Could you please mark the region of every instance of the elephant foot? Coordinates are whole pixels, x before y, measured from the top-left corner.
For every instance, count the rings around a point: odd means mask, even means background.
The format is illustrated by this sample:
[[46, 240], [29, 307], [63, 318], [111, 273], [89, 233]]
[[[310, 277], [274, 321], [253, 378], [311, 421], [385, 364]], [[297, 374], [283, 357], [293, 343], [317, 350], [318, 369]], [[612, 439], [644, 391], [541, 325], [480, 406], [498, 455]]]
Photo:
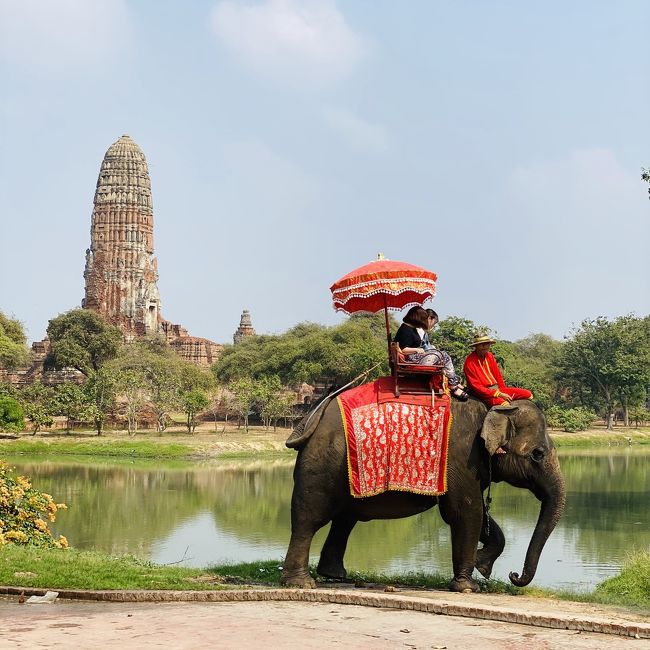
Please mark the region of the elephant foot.
[[347, 577], [347, 572], [342, 563], [340, 562], [328, 562], [321, 559], [317, 567], [317, 573], [324, 577], [337, 580], [345, 580]]
[[476, 567], [476, 568], [481, 574], [484, 578], [489, 579], [491, 575], [492, 567], [492, 565], [487, 563], [483, 564], [481, 564], [477, 562]]
[[480, 591], [480, 588], [477, 582], [471, 578], [458, 578], [454, 577], [450, 583], [449, 586], [450, 591], [465, 593], [475, 593]]
[[298, 571], [283, 571], [281, 577], [280, 582], [282, 586], [306, 589], [312, 589], [316, 587], [315, 581], [307, 571], [302, 570]]
[[480, 550], [477, 553], [477, 559], [475, 567], [481, 574], [484, 578], [489, 579], [490, 577], [494, 562], [496, 558], [490, 558]]

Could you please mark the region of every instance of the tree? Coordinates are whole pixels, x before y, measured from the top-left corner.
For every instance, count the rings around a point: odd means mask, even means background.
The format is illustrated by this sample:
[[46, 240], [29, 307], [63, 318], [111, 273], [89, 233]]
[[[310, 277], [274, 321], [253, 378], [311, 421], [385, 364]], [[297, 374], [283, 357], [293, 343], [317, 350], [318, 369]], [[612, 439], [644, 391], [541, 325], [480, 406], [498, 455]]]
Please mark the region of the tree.
[[77, 369], [87, 377], [98, 371], [104, 364], [117, 356], [122, 344], [123, 337], [119, 329], [107, 323], [95, 312], [85, 309], [73, 309], [49, 321], [47, 332], [52, 347], [49, 362], [57, 368], [71, 367]]
[[545, 334], [532, 334], [514, 343], [499, 341], [494, 347], [494, 352], [501, 360], [508, 385], [526, 388], [532, 391], [536, 403], [546, 410], [556, 401], [559, 390], [556, 377], [557, 367], [557, 362], [562, 347], [562, 343]]
[[208, 408], [210, 401], [207, 395], [203, 390], [195, 388], [186, 392], [181, 395], [181, 404], [186, 416], [186, 425], [189, 433], [193, 434], [197, 424], [196, 419], [196, 415], [200, 412]]
[[126, 368], [119, 370], [116, 374], [116, 380], [117, 390], [124, 399], [125, 407], [125, 413], [127, 420], [127, 429], [130, 436], [135, 435], [138, 425], [138, 418], [146, 400], [146, 382], [143, 374], [136, 369], [130, 368]]
[[[643, 181], [650, 183], [650, 169], [646, 169], [642, 168], [641, 172], [641, 177]], [[648, 188], [648, 192], [650, 196], [650, 188]]]
[[247, 377], [243, 377], [231, 383], [228, 387], [235, 397], [235, 407], [240, 423], [243, 418], [246, 432], [248, 432], [248, 418], [252, 411], [253, 405], [257, 397], [257, 389], [256, 382], [252, 379]]
[[54, 405], [55, 412], [66, 417], [66, 432], [69, 434], [75, 421], [84, 421], [90, 418], [88, 397], [80, 385], [71, 382], [67, 382], [59, 385], [55, 388]]
[[613, 326], [618, 344], [614, 360], [615, 368], [614, 376], [618, 387], [618, 396], [623, 412], [625, 426], [629, 426], [629, 407], [641, 405], [645, 401], [647, 394], [647, 388], [650, 384], [650, 317], [638, 318], [631, 316], [624, 316], [615, 320]]
[[301, 323], [281, 335], [252, 337], [234, 346], [226, 346], [212, 370], [219, 381], [229, 383], [244, 377], [259, 379], [265, 376], [278, 376], [283, 385], [293, 386], [326, 378], [340, 384], [346, 383], [363, 372], [377, 365], [367, 379], [373, 379], [388, 371], [388, 355], [383, 315], [362, 315], [355, 315], [340, 325], [333, 327], [326, 327], [312, 323]]
[[167, 428], [169, 413], [180, 405], [181, 373], [180, 368], [181, 360], [172, 352], [175, 358], [164, 355], [151, 358], [145, 376], [151, 404], [156, 416], [156, 427], [158, 432], [163, 432]]
[[430, 342], [440, 350], [446, 351], [450, 356], [458, 373], [462, 370], [463, 364], [466, 357], [471, 351], [470, 344], [477, 329], [488, 329], [479, 327], [471, 320], [455, 316], [451, 316], [440, 321], [438, 325], [429, 336]]
[[22, 323], [16, 319], [7, 317], [4, 313], [0, 311], [0, 367], [11, 369], [29, 364], [31, 355], [26, 343], [27, 341]]
[[7, 396], [0, 396], [0, 431], [19, 432], [24, 429], [24, 415], [23, 410], [19, 402], [14, 398]]
[[179, 394], [181, 387], [181, 365], [183, 361], [174, 353], [166, 342], [157, 337], [147, 337], [141, 340], [136, 340], [124, 346], [117, 358], [111, 361], [109, 365], [118, 375], [127, 370], [140, 376], [142, 390], [148, 399], [155, 413], [157, 430], [161, 432], [166, 429], [169, 412], [179, 406]]
[[217, 420], [219, 416], [224, 416], [226, 424], [230, 415], [237, 415], [235, 396], [225, 386], [218, 386], [210, 393], [210, 398], [211, 402], [209, 407], [214, 419], [215, 433], [217, 430]]
[[293, 408], [295, 404], [295, 394], [282, 390], [277, 392], [272, 393], [261, 409], [260, 414], [265, 422], [266, 429], [268, 429], [271, 423], [275, 432], [279, 418], [292, 418], [293, 414]]
[[267, 431], [272, 421], [274, 422], [274, 429], [276, 428], [277, 418], [282, 416], [286, 410], [286, 390], [284, 390], [277, 375], [264, 377], [257, 382], [256, 398], [255, 400], [261, 419]]
[[33, 435], [37, 434], [41, 427], [52, 425], [55, 412], [54, 390], [52, 387], [43, 385], [41, 381], [36, 381], [21, 389], [18, 394], [18, 398], [24, 410], [25, 416], [33, 425]]
[[215, 380], [211, 372], [192, 363], [178, 358], [178, 367], [180, 386], [182, 392], [187, 392], [196, 389], [208, 391], [214, 388]]
[[650, 381], [650, 317], [639, 319], [632, 316], [626, 316], [610, 321], [603, 317], [592, 320], [584, 320], [581, 325], [565, 343], [558, 364], [558, 378], [571, 386], [581, 402], [588, 406], [603, 407], [608, 428], [612, 426], [614, 407], [618, 400], [626, 409], [631, 395], [641, 396]]
[[113, 408], [115, 404], [118, 379], [117, 373], [109, 366], [103, 366], [96, 372], [91, 377], [84, 385], [83, 389], [89, 404], [89, 415], [92, 417], [98, 437], [102, 434], [106, 417]]

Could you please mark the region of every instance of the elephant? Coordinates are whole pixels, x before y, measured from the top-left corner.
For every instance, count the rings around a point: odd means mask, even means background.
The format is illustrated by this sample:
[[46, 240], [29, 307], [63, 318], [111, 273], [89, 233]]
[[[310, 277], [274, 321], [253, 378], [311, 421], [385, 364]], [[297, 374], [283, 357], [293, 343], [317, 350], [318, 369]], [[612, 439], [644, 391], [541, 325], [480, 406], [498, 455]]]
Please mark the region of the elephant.
[[287, 586], [311, 588], [316, 585], [308, 570], [309, 551], [314, 533], [331, 521], [331, 527], [321, 552], [316, 572], [323, 577], [344, 580], [347, 576], [343, 561], [349, 535], [358, 521], [399, 518], [418, 514], [438, 504], [442, 518], [451, 529], [453, 577], [449, 585], [449, 590], [466, 593], [479, 591], [479, 584], [472, 576], [475, 567], [486, 579], [490, 577], [493, 565], [504, 549], [505, 537], [497, 522], [486, 512], [483, 495], [490, 482], [505, 481], [514, 486], [529, 489], [541, 503], [539, 516], [529, 544], [522, 573], [509, 572], [510, 581], [517, 586], [525, 586], [534, 578], [542, 549], [564, 510], [566, 490], [555, 447], [548, 434], [543, 413], [530, 400], [516, 400], [511, 411], [490, 410], [479, 400], [472, 398], [465, 402], [452, 401], [452, 423], [449, 434], [446, 493], [440, 496], [431, 496], [391, 490], [368, 498], [355, 498], [350, 494], [345, 434], [338, 404], [333, 400], [304, 418], [307, 422], [302, 430], [298, 426], [285, 444], [298, 450], [293, 476], [294, 484], [291, 505], [291, 536], [280, 581]]

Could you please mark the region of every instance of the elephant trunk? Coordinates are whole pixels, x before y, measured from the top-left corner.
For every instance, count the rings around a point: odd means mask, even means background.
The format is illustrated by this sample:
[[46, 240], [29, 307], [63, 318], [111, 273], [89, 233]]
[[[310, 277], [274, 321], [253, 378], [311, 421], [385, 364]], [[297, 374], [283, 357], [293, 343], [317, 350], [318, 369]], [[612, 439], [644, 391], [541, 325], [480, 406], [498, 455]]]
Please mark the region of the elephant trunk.
[[528, 585], [534, 578], [541, 553], [548, 538], [554, 529], [564, 509], [566, 496], [566, 490], [564, 480], [560, 472], [556, 453], [554, 449], [548, 460], [549, 466], [545, 476], [550, 478], [549, 487], [545, 490], [541, 503], [539, 516], [529, 544], [521, 577], [517, 572], [510, 572], [509, 579], [515, 585], [521, 587]]

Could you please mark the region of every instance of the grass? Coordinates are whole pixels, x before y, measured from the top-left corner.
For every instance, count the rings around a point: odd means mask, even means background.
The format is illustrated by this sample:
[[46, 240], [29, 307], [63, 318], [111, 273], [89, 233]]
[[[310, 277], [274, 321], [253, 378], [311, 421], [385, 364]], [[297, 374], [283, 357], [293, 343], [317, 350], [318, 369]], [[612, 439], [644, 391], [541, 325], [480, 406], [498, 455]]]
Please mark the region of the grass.
[[592, 430], [585, 432], [570, 433], [551, 431], [552, 438], [557, 447], [576, 447], [583, 448], [590, 447], [619, 446], [623, 447], [641, 445], [650, 445], [650, 435], [649, 431], [628, 429], [620, 432], [608, 432], [605, 428], [596, 432]]
[[[49, 550], [9, 544], [0, 549], [0, 585], [42, 588], [97, 589], [201, 590], [225, 588], [225, 584], [279, 586], [283, 561], [275, 560], [212, 566], [206, 569], [197, 569], [157, 565], [129, 556], [114, 557], [99, 552], [55, 549]], [[536, 588], [519, 588], [500, 580], [478, 580], [482, 593], [520, 595], [627, 607], [645, 613], [650, 612], [650, 552], [641, 552], [630, 556], [619, 576], [603, 581], [593, 592], [556, 591]], [[351, 571], [347, 580], [359, 586], [376, 584], [417, 589], [447, 589], [451, 577], [438, 574], [413, 573], [390, 575], [380, 573]], [[333, 584], [329, 581], [317, 579], [320, 584]], [[313, 576], [316, 568], [311, 567]]]
[[[639, 553], [630, 557], [618, 577], [609, 579], [602, 583], [592, 592], [578, 592], [544, 589], [533, 587], [519, 588], [508, 582], [494, 579], [487, 580], [480, 578], [478, 582], [482, 593], [517, 595], [580, 602], [594, 603], [626, 607], [644, 612], [650, 612], [650, 553]], [[376, 584], [393, 586], [402, 588], [447, 590], [452, 576], [417, 572], [395, 575], [372, 572], [349, 571], [347, 581], [359, 586]], [[223, 576], [228, 576], [228, 581], [243, 584], [262, 584], [268, 586], [279, 586], [282, 566], [282, 561], [270, 560], [263, 562], [256, 562], [233, 565], [224, 564], [211, 567], [208, 572]], [[316, 577], [317, 584], [336, 584], [335, 582]], [[315, 566], [310, 567], [312, 576], [316, 576]]]
[[152, 431], [141, 431], [130, 437], [127, 432], [108, 430], [100, 437], [91, 431], [75, 431], [69, 434], [61, 432], [41, 432], [37, 435], [25, 434], [10, 440], [0, 440], [0, 455], [87, 456], [117, 458], [181, 459], [190, 460], [221, 458], [231, 459], [279, 457], [293, 457], [296, 453], [285, 447], [284, 442], [288, 434], [287, 430], [267, 431], [261, 427], [250, 428], [249, 432], [232, 427], [216, 432], [211, 426], [203, 424], [193, 435], [183, 431], [168, 430], [163, 433]]
[[212, 580], [206, 583], [204, 570], [179, 567], [160, 566], [129, 556], [114, 557], [99, 552], [55, 549], [44, 549], [28, 546], [17, 546], [10, 544], [0, 548], [0, 584], [29, 587], [69, 589], [108, 589], [200, 590], [222, 588]]
[[252, 457], [271, 460], [276, 459], [295, 459], [296, 455], [295, 450], [288, 448], [284, 450], [270, 449], [265, 449], [253, 451], [249, 450], [243, 451], [224, 452], [219, 454], [219, 459], [224, 460], [232, 460], [249, 459]]
[[638, 606], [650, 610], [650, 551], [635, 553], [628, 559], [619, 575], [606, 580], [596, 588], [596, 594], [600, 602], [611, 604], [621, 604], [631, 606]]
[[6, 450], [12, 455], [26, 454], [35, 455], [64, 455], [87, 456], [104, 456], [120, 458], [183, 458], [191, 455], [195, 450], [188, 445], [175, 443], [160, 443], [148, 441], [136, 440], [123, 441], [117, 440], [94, 440], [90, 441], [66, 440], [47, 441], [39, 440], [16, 440], [6, 446]]

